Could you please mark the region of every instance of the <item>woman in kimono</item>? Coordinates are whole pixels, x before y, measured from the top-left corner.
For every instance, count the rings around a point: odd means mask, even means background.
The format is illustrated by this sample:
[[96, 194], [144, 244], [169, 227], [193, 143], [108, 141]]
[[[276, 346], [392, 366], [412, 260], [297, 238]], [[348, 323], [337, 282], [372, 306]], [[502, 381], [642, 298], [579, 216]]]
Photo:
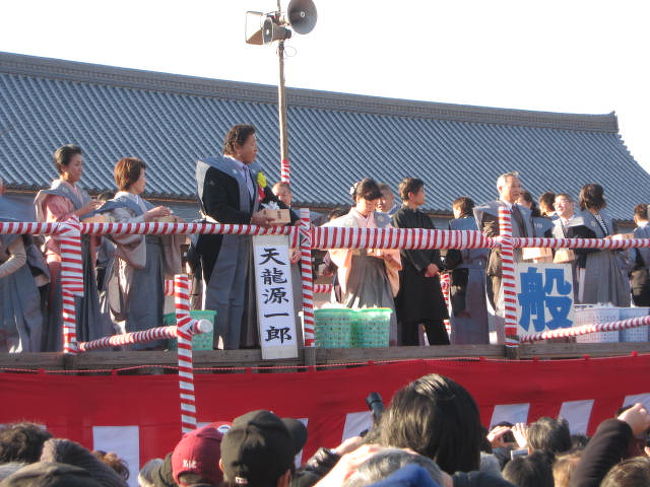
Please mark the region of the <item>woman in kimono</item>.
[[[43, 269], [44, 259], [40, 253], [41, 262], [39, 266], [34, 267], [35, 271], [40, 268], [40, 272], [32, 274], [30, 247], [39, 256], [40, 251], [34, 247], [31, 241], [31, 236], [5, 234], [0, 236], [0, 352], [41, 352], [41, 337], [43, 325], [43, 315], [39, 290], [35, 279], [39, 279], [44, 286], [47, 282], [47, 268]], [[4, 188], [0, 177], [0, 222], [15, 221], [13, 217], [17, 214], [16, 205], [6, 201], [3, 196]]]
[[[398, 272], [401, 268], [399, 250], [395, 249], [329, 249], [330, 257], [337, 266], [337, 274], [342, 296], [341, 301], [346, 307], [355, 308], [384, 307], [392, 309], [389, 340], [391, 345], [397, 345], [397, 323], [393, 298], [399, 289], [399, 277]], [[354, 185], [351, 192], [355, 206], [345, 215], [334, 219], [323, 226], [329, 227], [390, 228], [390, 218], [386, 214], [375, 211], [381, 194], [378, 184], [372, 179], [366, 178]]]
[[[423, 324], [430, 345], [447, 345], [451, 342], [444, 326], [444, 320], [448, 318], [448, 312], [441, 288], [439, 276], [443, 266], [439, 249], [400, 249], [402, 268], [400, 275], [400, 289], [395, 299], [398, 322], [401, 330], [401, 345], [419, 345], [419, 326]], [[399, 184], [399, 194], [403, 204], [392, 217], [393, 226], [400, 228], [418, 228], [434, 230], [435, 227], [429, 216], [417, 209], [425, 203], [425, 193], [424, 182], [417, 178], [406, 178]]]
[[[75, 215], [81, 219], [95, 211], [103, 202], [92, 200], [86, 192], [77, 185], [83, 173], [83, 154], [81, 148], [75, 145], [64, 145], [54, 152], [54, 162], [60, 177], [53, 181], [49, 189], [40, 191], [35, 198], [35, 207], [37, 220], [43, 222], [62, 222]], [[113, 334], [113, 327], [109, 317], [100, 310], [94, 267], [95, 257], [95, 249], [100, 239], [82, 234], [83, 297], [76, 296], [76, 333], [77, 341], [88, 341]], [[59, 237], [55, 235], [46, 237], [45, 252], [51, 279], [50, 291], [48, 296], [49, 314], [48, 324], [43, 334], [43, 351], [61, 351], [63, 347], [62, 326], [62, 294], [60, 278], [61, 256]]]
[[[587, 255], [584, 271], [579, 273], [579, 302], [587, 304], [606, 303], [619, 307], [629, 307], [631, 298], [630, 285], [625, 271], [626, 264], [624, 251], [618, 250], [598, 250]], [[598, 184], [587, 184], [580, 190], [579, 202], [585, 226], [595, 234], [596, 238], [612, 238], [616, 233], [614, 221], [605, 210], [606, 204], [603, 187]]]
[[[446, 256], [445, 263], [447, 269], [451, 271], [450, 293], [451, 307], [451, 344], [489, 344], [489, 328], [485, 286], [486, 282], [485, 268], [490, 249], [449, 249]], [[458, 230], [477, 231], [478, 227], [473, 216], [474, 201], [467, 197], [462, 197], [455, 200], [452, 204], [454, 219], [449, 222], [449, 230]]]
[[[595, 233], [586, 227], [582, 216], [574, 213], [574, 202], [568, 194], [560, 193], [556, 195], [554, 206], [557, 217], [553, 222], [553, 227], [552, 234], [553, 238], [596, 238]], [[570, 263], [572, 268], [574, 302], [578, 305], [580, 296], [579, 285], [579, 274], [584, 271], [587, 259], [587, 255], [598, 251], [595, 249], [579, 249], [557, 248], [554, 254], [554, 263]]]
[[[115, 319], [120, 321], [125, 320], [125, 332], [141, 331], [163, 325], [164, 283], [165, 277], [172, 279], [173, 275], [181, 272], [181, 245], [185, 239], [185, 235], [157, 235], [123, 234], [111, 236], [117, 246], [115, 262], [111, 274], [105, 277], [110, 280], [109, 289], [109, 302]], [[155, 207], [141, 197], [146, 185], [146, 164], [138, 158], [126, 157], [117, 162], [114, 171], [115, 180], [118, 190], [114, 199], [109, 201], [101, 208], [100, 213], [109, 214], [118, 223], [137, 223], [154, 221], [159, 218], [170, 218], [173, 212], [166, 206]], [[138, 350], [164, 349], [166, 344], [165, 339], [132, 346]], [[172, 216], [172, 220], [179, 221]]]

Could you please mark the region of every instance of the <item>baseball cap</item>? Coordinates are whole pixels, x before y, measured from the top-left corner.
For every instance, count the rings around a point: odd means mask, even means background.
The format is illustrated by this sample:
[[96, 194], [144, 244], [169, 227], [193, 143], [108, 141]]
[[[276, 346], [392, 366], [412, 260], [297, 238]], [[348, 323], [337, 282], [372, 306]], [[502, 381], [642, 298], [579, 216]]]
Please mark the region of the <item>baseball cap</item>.
[[216, 485], [222, 482], [223, 476], [219, 466], [222, 439], [232, 423], [226, 422], [215, 422], [197, 429], [184, 435], [175, 448], [171, 457], [172, 472], [174, 481], [180, 485], [179, 475], [185, 473], [192, 473], [200, 475]]
[[289, 418], [282, 419], [270, 411], [262, 410], [257, 410], [245, 414], [235, 419], [231, 429], [224, 437], [221, 446], [221, 457], [223, 464], [225, 476], [229, 482], [241, 485], [248, 485], [252, 487], [266, 485], [274, 482], [292, 466], [294, 457], [302, 448], [306, 441], [307, 435], [305, 426], [299, 421]]

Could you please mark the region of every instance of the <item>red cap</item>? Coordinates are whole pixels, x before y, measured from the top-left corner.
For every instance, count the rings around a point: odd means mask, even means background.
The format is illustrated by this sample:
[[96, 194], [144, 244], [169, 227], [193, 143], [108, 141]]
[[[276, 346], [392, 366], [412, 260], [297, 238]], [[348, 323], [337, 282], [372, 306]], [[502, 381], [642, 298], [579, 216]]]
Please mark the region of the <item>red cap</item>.
[[183, 473], [193, 473], [198, 474], [217, 485], [223, 481], [223, 475], [219, 467], [219, 462], [221, 455], [221, 441], [225, 433], [230, 429], [231, 423], [227, 422], [214, 422], [184, 435], [173, 451], [171, 460], [173, 477], [177, 484], [182, 485], [179, 481], [179, 475]]

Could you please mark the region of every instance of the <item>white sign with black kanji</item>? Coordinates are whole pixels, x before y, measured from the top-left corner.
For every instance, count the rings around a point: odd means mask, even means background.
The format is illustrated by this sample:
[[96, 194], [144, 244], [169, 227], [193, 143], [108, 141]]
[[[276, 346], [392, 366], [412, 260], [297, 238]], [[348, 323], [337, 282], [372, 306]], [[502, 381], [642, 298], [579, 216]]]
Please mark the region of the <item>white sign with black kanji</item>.
[[253, 237], [253, 245], [258, 319], [262, 359], [294, 358], [298, 356], [295, 314], [289, 250], [289, 236], [266, 235]]

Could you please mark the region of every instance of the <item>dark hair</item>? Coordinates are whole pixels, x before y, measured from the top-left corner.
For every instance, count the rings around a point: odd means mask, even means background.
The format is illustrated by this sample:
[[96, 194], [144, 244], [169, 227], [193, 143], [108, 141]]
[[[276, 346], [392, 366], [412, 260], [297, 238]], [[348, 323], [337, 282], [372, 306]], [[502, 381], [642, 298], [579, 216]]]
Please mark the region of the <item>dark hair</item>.
[[387, 410], [383, 413], [379, 425], [379, 437], [381, 445], [403, 448], [409, 448], [435, 461], [441, 469], [450, 474], [460, 471], [466, 472], [477, 470], [480, 464], [480, 451], [483, 433], [477, 406], [469, 392], [453, 380], [436, 374], [429, 374], [410, 383], [395, 393]]
[[534, 452], [530, 455], [517, 457], [510, 461], [504, 468], [502, 473], [504, 479], [519, 487], [553, 487], [554, 485], [551, 463], [546, 455], [541, 452]]
[[529, 447], [533, 450], [541, 450], [553, 454], [553, 455], [571, 450], [571, 436], [567, 421], [563, 419], [559, 420], [548, 417], [542, 417], [530, 425], [527, 431], [527, 438]]
[[128, 466], [126, 462], [122, 459], [114, 452], [107, 452], [100, 450], [93, 450], [91, 453], [102, 462], [105, 464], [118, 474], [124, 481], [128, 480], [130, 474]]
[[622, 461], [611, 468], [600, 485], [602, 487], [631, 487], [646, 486], [650, 485], [650, 458], [644, 457], [636, 457]]
[[39, 461], [42, 452], [43, 444], [53, 436], [42, 427], [33, 423], [24, 422], [22, 423], [10, 424], [0, 428], [0, 463], [19, 462], [33, 463]]
[[353, 187], [352, 197], [355, 202], [360, 198], [371, 201], [376, 200], [381, 198], [381, 192], [377, 183], [374, 179], [370, 178], [364, 178], [364, 179], [355, 184]]
[[635, 206], [634, 211], [634, 215], [638, 218], [642, 220], [648, 220], [648, 205], [646, 204], [639, 204]]
[[550, 208], [551, 210], [554, 208], [555, 192], [547, 191], [542, 194], [539, 198], [539, 205], [541, 210], [545, 212], [545, 208]]
[[581, 434], [571, 434], [571, 451], [577, 451], [585, 448], [589, 441], [589, 437], [585, 435]]
[[239, 124], [232, 127], [226, 135], [224, 141], [223, 153], [229, 155], [234, 155], [236, 151], [237, 146], [241, 146], [245, 144], [248, 138], [256, 132], [255, 126], [243, 124]]
[[604, 189], [600, 184], [591, 183], [583, 186], [579, 194], [579, 205], [582, 210], [590, 209], [599, 210], [606, 207], [606, 202], [604, 198]]
[[531, 214], [533, 217], [537, 217], [541, 216], [541, 213], [537, 204], [529, 191], [521, 191], [520, 196], [523, 200], [531, 204], [530, 211], [531, 209]]
[[58, 173], [62, 175], [64, 167], [67, 167], [71, 161], [72, 157], [78, 154], [81, 155], [83, 154], [82, 149], [78, 145], [70, 144], [66, 144], [66, 145], [59, 147], [54, 153], [53, 157], [54, 163]]
[[125, 191], [139, 179], [143, 169], [146, 169], [146, 164], [140, 159], [132, 157], [126, 157], [119, 160], [116, 164], [114, 170], [114, 179], [119, 190]]
[[327, 218], [328, 222], [329, 221], [347, 214], [350, 210], [350, 208], [348, 207], [337, 207], [329, 212]]
[[562, 197], [568, 200], [569, 201], [574, 202], [573, 198], [568, 194], [566, 193], [558, 193], [555, 195], [555, 199]]
[[96, 198], [101, 201], [107, 201], [113, 199], [115, 195], [115, 192], [111, 191], [105, 191], [100, 193], [99, 193]]
[[417, 193], [424, 186], [424, 182], [418, 178], [412, 178], [404, 178], [400, 183], [398, 189], [400, 197], [403, 201], [408, 201], [409, 197], [409, 193]]
[[455, 208], [459, 210], [462, 217], [472, 216], [472, 211], [475, 206], [474, 202], [471, 198], [467, 197], [460, 197], [452, 202], [452, 208]]

